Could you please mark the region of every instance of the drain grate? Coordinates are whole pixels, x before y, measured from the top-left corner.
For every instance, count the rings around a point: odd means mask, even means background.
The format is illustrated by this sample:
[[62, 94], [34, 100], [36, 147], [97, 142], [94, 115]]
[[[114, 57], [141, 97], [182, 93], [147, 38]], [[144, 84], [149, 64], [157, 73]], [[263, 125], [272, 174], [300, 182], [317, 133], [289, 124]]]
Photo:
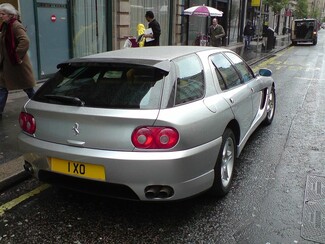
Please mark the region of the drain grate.
[[325, 176], [309, 175], [308, 174], [307, 179], [305, 195], [305, 201], [325, 200]]
[[301, 236], [305, 239], [321, 243], [325, 243], [325, 176], [312, 175], [308, 175], [306, 185], [304, 205], [303, 212], [303, 219], [302, 223]]

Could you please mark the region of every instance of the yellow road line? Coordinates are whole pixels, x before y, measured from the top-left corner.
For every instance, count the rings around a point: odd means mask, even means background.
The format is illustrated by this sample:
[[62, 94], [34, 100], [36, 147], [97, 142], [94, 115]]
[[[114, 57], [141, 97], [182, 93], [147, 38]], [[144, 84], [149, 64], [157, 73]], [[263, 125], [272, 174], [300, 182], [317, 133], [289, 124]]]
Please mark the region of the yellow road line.
[[35, 195], [36, 195], [50, 187], [50, 185], [46, 184], [44, 184], [39, 187], [23, 195], [22, 195], [15, 199], [11, 200], [11, 201], [4, 204], [0, 206], [0, 217], [2, 217], [6, 210], [9, 210], [22, 202]]
[[308, 80], [315, 81], [324, 81], [325, 79], [312, 78], [304, 77], [293, 77], [296, 79]]
[[[264, 68], [269, 65], [272, 64], [276, 64], [276, 60], [280, 57], [286, 52], [290, 49], [292, 49], [292, 47], [289, 47], [289, 48], [282, 50], [276, 53], [275, 56], [272, 57], [267, 59], [264, 61], [263, 61], [257, 65], [253, 67], [254, 72], [257, 72], [260, 68]], [[283, 63], [280, 61], [277, 61], [281, 63], [278, 63], [279, 65]]]

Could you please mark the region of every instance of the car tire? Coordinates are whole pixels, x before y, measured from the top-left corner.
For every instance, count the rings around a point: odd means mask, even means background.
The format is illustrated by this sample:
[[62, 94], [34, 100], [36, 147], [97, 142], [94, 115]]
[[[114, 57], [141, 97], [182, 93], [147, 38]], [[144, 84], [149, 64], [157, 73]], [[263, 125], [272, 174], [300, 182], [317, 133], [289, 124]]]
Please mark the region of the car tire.
[[270, 125], [272, 122], [274, 117], [276, 105], [276, 96], [274, 87], [272, 85], [271, 91], [268, 95], [268, 99], [266, 100], [268, 101], [266, 105], [266, 109], [267, 111], [266, 116], [263, 122], [264, 125]]
[[223, 134], [222, 138], [222, 142], [214, 170], [215, 175], [213, 184], [210, 190], [210, 194], [217, 197], [222, 197], [226, 195], [230, 190], [233, 177], [235, 163], [236, 155], [236, 142], [234, 134], [231, 129], [227, 128]]

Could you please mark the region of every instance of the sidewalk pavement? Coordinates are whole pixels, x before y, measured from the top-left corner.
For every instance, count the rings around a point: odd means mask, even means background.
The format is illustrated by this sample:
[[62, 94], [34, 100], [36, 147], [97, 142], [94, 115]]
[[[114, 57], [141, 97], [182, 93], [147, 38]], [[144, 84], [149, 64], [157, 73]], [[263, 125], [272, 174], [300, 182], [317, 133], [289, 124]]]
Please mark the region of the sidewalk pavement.
[[280, 51], [290, 46], [291, 42], [289, 34], [285, 34], [287, 35], [277, 35], [275, 44], [274, 49], [269, 50], [265, 52], [262, 48], [262, 40], [256, 41], [252, 41], [251, 43], [251, 47], [249, 50], [245, 50], [243, 44], [242, 44], [226, 47], [240, 55], [249, 65], [253, 65], [265, 59], [267, 59], [275, 55], [275, 53]]
[[[263, 60], [271, 57], [275, 55], [275, 53], [280, 51], [290, 46], [291, 42], [288, 35], [283, 36], [277, 36], [275, 46], [275, 48], [267, 52], [262, 51], [262, 42], [257, 42], [255, 41], [251, 42], [251, 49], [247, 50], [244, 47], [242, 43], [240, 44], [225, 47], [235, 52], [244, 58], [249, 65], [253, 65]], [[24, 161], [22, 156], [16, 159], [0, 164], [0, 194], [6, 189], [13, 185], [26, 179], [31, 176], [23, 169]]]
[[0, 194], [6, 189], [15, 184], [26, 179], [30, 176], [29, 173], [26, 172], [23, 167], [24, 163], [23, 157], [22, 156], [18, 158], [7, 162], [6, 163], [0, 164]]

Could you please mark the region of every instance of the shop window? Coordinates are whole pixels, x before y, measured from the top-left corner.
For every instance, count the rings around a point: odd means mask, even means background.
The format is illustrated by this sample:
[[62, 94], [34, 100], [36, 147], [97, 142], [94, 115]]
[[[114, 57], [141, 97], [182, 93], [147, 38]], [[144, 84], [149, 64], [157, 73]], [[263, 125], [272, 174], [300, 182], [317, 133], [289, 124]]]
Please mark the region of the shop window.
[[[207, 17], [189, 16], [188, 39], [188, 45], [196, 45], [196, 40], [201, 38], [203, 36], [207, 35], [207, 21], [210, 19]], [[189, 7], [201, 5], [204, 5], [202, 4], [209, 6], [208, 1], [196, 0], [191, 0], [190, 3]]]
[[97, 53], [107, 51], [107, 25], [106, 27], [107, 19], [106, 15], [107, 5], [106, 7], [107, 1], [105, 0], [90, 1], [86, 1], [72, 0], [73, 24], [73, 57], [79, 57], [83, 56]]
[[151, 10], [154, 14], [155, 18], [159, 23], [161, 28], [160, 45], [168, 45], [169, 21], [169, 0], [130, 0], [130, 34], [133, 36], [137, 36], [137, 24], [142, 23], [147, 29], [148, 23], [145, 18], [145, 12]]

